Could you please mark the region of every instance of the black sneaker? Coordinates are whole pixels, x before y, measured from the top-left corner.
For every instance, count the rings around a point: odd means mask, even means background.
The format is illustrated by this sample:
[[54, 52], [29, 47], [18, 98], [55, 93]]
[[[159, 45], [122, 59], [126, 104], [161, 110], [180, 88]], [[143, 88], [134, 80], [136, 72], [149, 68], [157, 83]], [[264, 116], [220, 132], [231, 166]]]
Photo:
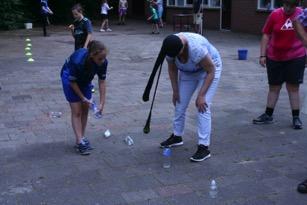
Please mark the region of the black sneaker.
[[293, 117], [293, 129], [302, 129], [302, 123], [299, 117], [297, 116], [295, 117]]
[[77, 144], [76, 147], [76, 151], [81, 155], [89, 155], [90, 154], [90, 150], [89, 152], [88, 146], [85, 145], [85, 144], [79, 143], [81, 144]]
[[201, 145], [198, 145], [198, 148], [196, 152], [190, 159], [191, 161], [196, 162], [200, 162], [211, 157], [210, 152], [211, 151], [209, 151], [207, 146], [203, 145], [199, 144]]
[[88, 150], [93, 150], [94, 149], [91, 145], [90, 141], [86, 138], [84, 138], [83, 141], [88, 148]]
[[301, 193], [307, 193], [307, 180], [305, 180], [305, 181], [299, 184], [297, 188], [297, 191]]
[[167, 147], [171, 147], [183, 145], [182, 137], [180, 136], [175, 136], [173, 133], [167, 140], [161, 143], [160, 142], [160, 147], [163, 148]]
[[269, 124], [273, 123], [273, 117], [268, 115], [265, 113], [261, 115], [258, 117], [259, 118], [253, 119], [253, 123], [256, 124]]

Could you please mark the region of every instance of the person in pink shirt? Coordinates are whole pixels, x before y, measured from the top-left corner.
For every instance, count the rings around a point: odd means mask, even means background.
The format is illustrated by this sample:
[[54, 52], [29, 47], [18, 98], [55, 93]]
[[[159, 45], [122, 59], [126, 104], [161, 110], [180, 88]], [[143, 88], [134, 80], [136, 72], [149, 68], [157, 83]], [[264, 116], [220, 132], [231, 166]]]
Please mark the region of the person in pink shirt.
[[300, 0], [283, 0], [283, 7], [274, 10], [268, 18], [262, 31], [263, 35], [261, 42], [260, 57], [259, 61], [262, 66], [266, 68], [268, 77], [269, 89], [265, 113], [253, 120], [253, 124], [268, 124], [273, 123], [273, 114], [275, 106], [278, 100], [280, 91], [284, 82], [285, 82], [288, 93], [293, 116], [292, 125], [294, 129], [302, 129], [302, 123], [299, 117], [300, 112], [299, 93], [299, 88], [303, 81], [305, 66], [305, 58], [306, 54], [304, 46], [297, 36], [292, 23], [292, 19], [302, 13], [302, 9], [297, 6]]

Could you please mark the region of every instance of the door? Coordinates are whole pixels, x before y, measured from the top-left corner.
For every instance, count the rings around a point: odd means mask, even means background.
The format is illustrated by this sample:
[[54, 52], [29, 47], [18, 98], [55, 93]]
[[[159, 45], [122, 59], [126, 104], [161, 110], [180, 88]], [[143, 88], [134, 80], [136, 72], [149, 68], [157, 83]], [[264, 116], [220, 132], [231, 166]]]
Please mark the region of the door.
[[221, 7], [220, 11], [221, 19], [220, 28], [223, 30], [231, 30], [231, 14], [232, 14], [231, 10], [232, 4], [232, 0], [221, 0]]
[[[130, 8], [130, 4], [132, 7], [132, 16], [136, 18], [144, 18], [145, 14], [145, 2], [146, 2], [148, 1], [140, 0], [134, 0], [130, 1], [129, 0], [129, 6]], [[130, 3], [131, 2], [131, 4]]]

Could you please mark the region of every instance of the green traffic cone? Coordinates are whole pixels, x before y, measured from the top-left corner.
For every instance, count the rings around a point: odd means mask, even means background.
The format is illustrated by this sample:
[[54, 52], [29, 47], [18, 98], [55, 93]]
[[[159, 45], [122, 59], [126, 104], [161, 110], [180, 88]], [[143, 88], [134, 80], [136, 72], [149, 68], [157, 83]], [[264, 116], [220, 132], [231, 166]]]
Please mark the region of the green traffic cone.
[[32, 53], [30, 52], [28, 52], [24, 55], [28, 56], [32, 56]]
[[36, 61], [32, 58], [29, 58], [28, 61], [29, 62], [33, 62]]
[[29, 43], [28, 42], [27, 47], [32, 47], [32, 45], [33, 44]]
[[31, 42], [31, 39], [27, 38], [26, 41], [27, 42]]
[[26, 51], [30, 51], [32, 49], [30, 47], [26, 47], [25, 49]]

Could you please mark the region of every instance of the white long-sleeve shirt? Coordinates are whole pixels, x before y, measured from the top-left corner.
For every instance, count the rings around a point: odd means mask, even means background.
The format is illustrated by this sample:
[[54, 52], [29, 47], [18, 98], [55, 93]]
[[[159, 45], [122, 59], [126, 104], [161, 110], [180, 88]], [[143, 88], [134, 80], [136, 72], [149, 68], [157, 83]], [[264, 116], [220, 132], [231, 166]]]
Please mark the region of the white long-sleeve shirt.
[[103, 5], [102, 3], [101, 10], [101, 14], [106, 14], [107, 15], [109, 10], [111, 9], [108, 4], [109, 3], [104, 3]]

